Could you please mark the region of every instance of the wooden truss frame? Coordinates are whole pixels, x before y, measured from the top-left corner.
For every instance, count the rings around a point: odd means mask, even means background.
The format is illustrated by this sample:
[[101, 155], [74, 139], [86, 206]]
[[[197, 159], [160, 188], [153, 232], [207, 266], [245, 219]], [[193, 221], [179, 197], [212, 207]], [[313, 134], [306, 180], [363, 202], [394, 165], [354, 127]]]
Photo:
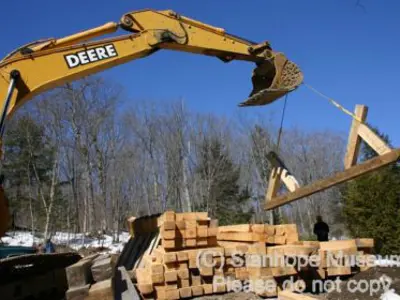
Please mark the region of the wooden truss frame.
[[[265, 210], [270, 210], [284, 205], [327, 189], [334, 186], [351, 180], [362, 175], [373, 171], [395, 162], [400, 159], [400, 148], [392, 149], [377, 135], [365, 124], [368, 111], [368, 107], [364, 105], [356, 105], [355, 114], [352, 124], [349, 136], [346, 154], [344, 162], [345, 170], [337, 173], [331, 176], [314, 182], [301, 188], [295, 177], [291, 175], [283, 163], [277, 156], [272, 154], [268, 158], [273, 167], [271, 172], [265, 197]], [[357, 165], [361, 141], [366, 142], [378, 155], [378, 156]], [[281, 195], [277, 195], [283, 183], [289, 193]]]

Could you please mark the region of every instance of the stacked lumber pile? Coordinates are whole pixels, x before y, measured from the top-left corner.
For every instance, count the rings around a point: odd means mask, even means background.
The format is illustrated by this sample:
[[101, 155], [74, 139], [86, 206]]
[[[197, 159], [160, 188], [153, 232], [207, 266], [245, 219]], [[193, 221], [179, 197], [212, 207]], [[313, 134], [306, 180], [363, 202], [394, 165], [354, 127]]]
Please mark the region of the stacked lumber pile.
[[200, 251], [207, 251], [213, 254], [210, 258], [211, 260], [223, 257], [225, 250], [221, 247], [217, 247], [218, 222], [209, 218], [207, 213], [181, 213], [167, 212], [158, 218], [158, 223], [160, 230], [160, 235], [161, 245], [154, 249], [151, 254], [147, 254], [143, 259], [145, 262], [141, 268], [137, 268], [134, 273], [137, 283], [137, 287], [144, 298], [170, 299], [191, 298], [189, 297], [211, 294], [215, 292], [225, 292], [225, 290], [213, 290], [213, 276], [216, 274], [214, 268], [205, 266], [199, 268], [197, 261]]
[[117, 259], [116, 255], [105, 254], [101, 255], [97, 254], [93, 254], [82, 259], [77, 263], [66, 268], [66, 274], [69, 288], [66, 293], [66, 299], [69, 300], [98, 299], [113, 299], [111, 287], [111, 278]]
[[243, 224], [239, 225], [221, 226], [218, 229], [217, 241], [229, 241], [252, 242], [262, 242], [271, 245], [281, 245], [293, 243], [298, 241], [299, 239], [297, 228], [296, 224], [273, 225], [263, 224]]
[[197, 247], [217, 246], [217, 240], [218, 224], [217, 220], [211, 220], [206, 212], [190, 213], [177, 213], [170, 211], [165, 213], [158, 218], [158, 225], [160, 229], [162, 247], [166, 250], [173, 250]]
[[[256, 289], [252, 291], [261, 297], [276, 297], [285, 279], [298, 275], [298, 271], [295, 266], [290, 265], [285, 265], [285, 257], [289, 256], [291, 257], [304, 255], [308, 256], [317, 250], [318, 246], [310, 244], [304, 245], [300, 243], [296, 224], [273, 225], [263, 224], [242, 224], [240, 225], [221, 226], [217, 236], [218, 244], [224, 248], [225, 252], [225, 275], [234, 280], [244, 281], [249, 280], [254, 283], [258, 280], [268, 283], [269, 288], [258, 290]], [[239, 267], [230, 265], [233, 256], [239, 256], [245, 261], [245, 265]], [[256, 258], [253, 263], [247, 258], [267, 257], [268, 259], [264, 261]]]
[[[237, 281], [241, 282], [263, 280], [271, 287], [267, 290], [252, 290], [257, 294], [264, 297], [275, 297], [284, 289], [283, 282], [289, 278], [304, 279], [304, 284], [310, 279], [325, 279], [333, 276], [350, 275], [363, 269], [348, 266], [344, 264], [333, 267], [328, 265], [325, 259], [328, 253], [335, 256], [340, 254], [368, 255], [373, 247], [373, 239], [363, 239], [340, 241], [321, 242], [309, 241], [299, 241], [298, 231], [295, 224], [278, 225], [258, 224], [246, 224], [226, 226], [218, 226], [217, 220], [211, 220], [206, 213], [182, 213], [166, 212], [157, 219], [160, 235], [160, 244], [143, 256], [141, 266], [132, 271], [131, 274], [141, 295], [145, 299], [173, 300], [232, 291], [231, 281]], [[315, 268], [284, 265], [285, 258], [296, 258], [319, 256], [321, 264]], [[249, 256], [262, 257], [266, 256], [269, 260], [256, 264], [247, 259]], [[242, 259], [241, 264], [237, 262], [238, 257]]]
[[[335, 276], [351, 275], [355, 271], [364, 271], [368, 269], [368, 266], [363, 267], [359, 267], [359, 270], [347, 262], [345, 257], [358, 257], [361, 261], [368, 262], [368, 255], [372, 253], [374, 243], [373, 239], [354, 239], [352, 240], [339, 240], [319, 243], [319, 255], [321, 259], [321, 264], [317, 271], [321, 278], [326, 279], [324, 278]], [[334, 260], [329, 264], [328, 257], [329, 255]]]

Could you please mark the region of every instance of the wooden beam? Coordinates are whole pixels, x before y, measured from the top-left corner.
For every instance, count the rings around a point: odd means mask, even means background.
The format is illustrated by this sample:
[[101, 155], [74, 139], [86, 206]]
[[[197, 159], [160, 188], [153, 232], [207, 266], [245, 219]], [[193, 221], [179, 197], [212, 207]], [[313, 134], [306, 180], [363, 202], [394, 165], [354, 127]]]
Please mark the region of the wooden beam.
[[266, 201], [271, 199], [276, 196], [276, 195], [279, 190], [281, 183], [283, 183], [288, 191], [292, 192], [299, 188], [300, 186], [298, 182], [295, 177], [291, 174], [283, 162], [276, 153], [271, 151], [268, 154], [267, 158], [273, 167], [270, 176], [266, 193]]
[[364, 124], [359, 124], [358, 134], [377, 154], [382, 155], [391, 152], [391, 148], [374, 132], [366, 125]]
[[375, 243], [373, 238], [359, 238], [357, 239], [356, 240], [356, 244], [357, 248], [374, 248]]
[[276, 197], [265, 203], [265, 209], [268, 210], [276, 208], [305, 197], [324, 190], [336, 185], [353, 179], [369, 172], [373, 171], [397, 161], [400, 157], [400, 149], [395, 149], [388, 153], [371, 159], [361, 164], [352, 167], [341, 172], [337, 173], [330, 177], [322, 179], [298, 189], [294, 192], [284, 195]]
[[285, 186], [288, 190], [289, 192], [293, 192], [300, 187], [299, 183], [298, 182], [293, 175], [292, 175], [285, 169], [283, 169], [280, 177], [281, 181]]
[[93, 261], [100, 254], [94, 254], [82, 259], [76, 263], [65, 268], [66, 275], [69, 288], [81, 287], [91, 283], [92, 279], [91, 268]]
[[84, 299], [91, 300], [103, 299], [106, 300], [111, 300], [114, 298], [113, 295], [113, 291], [111, 283], [111, 279], [108, 279], [103, 281], [95, 283], [92, 285], [89, 291], [89, 295]]
[[[118, 267], [117, 272], [118, 272], [118, 276], [121, 279], [117, 281], [115, 289], [116, 290], [121, 292], [121, 300], [140, 300], [141, 298], [138, 293], [134, 286], [130, 277], [126, 269], [122, 266], [123, 267]], [[119, 295], [114, 295], [114, 298], [117, 299]], [[123, 285], [125, 289], [123, 291], [122, 287]]]
[[[283, 169], [274, 166], [270, 173], [266, 192], [265, 193], [265, 203], [267, 203], [271, 201], [277, 194], [279, 190], [280, 186], [280, 171]], [[273, 211], [269, 211], [269, 220], [270, 224], [274, 224], [274, 216]]]
[[291, 175], [291, 174], [287, 167], [277, 154], [272, 151], [268, 153], [267, 158], [273, 167], [278, 170], [280, 182], [281, 181], [289, 191], [292, 192], [301, 186], [299, 184], [293, 175]]
[[218, 231], [219, 232], [247, 232], [245, 233], [251, 232], [251, 228], [250, 224], [238, 224], [236, 225], [231, 225], [223, 226], [219, 226]]
[[86, 284], [88, 285], [71, 288], [70, 288], [66, 291], [65, 296], [66, 300], [72, 300], [83, 299], [88, 295], [90, 287], [90, 284]]
[[276, 195], [279, 189], [280, 185], [280, 178], [282, 169], [278, 167], [274, 167], [271, 171], [270, 174], [267, 189], [265, 197], [265, 201], [267, 202], [272, 200]]
[[[361, 123], [358, 120], [354, 119], [353, 120], [349, 136], [348, 141], [347, 149], [344, 164], [346, 169], [347, 169], [357, 164], [358, 155], [360, 147], [361, 142], [361, 138], [358, 133], [359, 133], [359, 127]], [[356, 117], [363, 122], [365, 122], [367, 116], [368, 110], [367, 106], [361, 105], [356, 105], [355, 114]]]

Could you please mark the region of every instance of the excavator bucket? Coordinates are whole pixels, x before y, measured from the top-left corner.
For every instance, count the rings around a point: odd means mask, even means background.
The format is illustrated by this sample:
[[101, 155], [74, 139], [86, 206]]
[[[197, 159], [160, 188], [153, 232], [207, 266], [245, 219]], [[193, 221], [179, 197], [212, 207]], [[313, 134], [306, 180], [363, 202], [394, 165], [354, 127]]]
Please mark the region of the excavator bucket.
[[266, 60], [258, 65], [253, 71], [252, 81], [253, 85], [253, 89], [248, 99], [238, 106], [257, 106], [266, 105], [271, 103], [297, 88], [303, 82], [303, 75], [297, 65], [290, 61], [282, 54], [278, 53], [272, 58]]

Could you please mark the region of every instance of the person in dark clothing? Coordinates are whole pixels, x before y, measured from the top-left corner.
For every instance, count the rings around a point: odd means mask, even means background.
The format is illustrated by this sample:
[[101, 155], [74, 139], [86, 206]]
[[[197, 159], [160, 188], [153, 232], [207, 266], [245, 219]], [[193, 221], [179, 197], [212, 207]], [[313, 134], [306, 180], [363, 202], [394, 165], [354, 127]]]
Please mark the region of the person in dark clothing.
[[328, 224], [323, 221], [321, 216], [317, 216], [317, 222], [314, 226], [314, 230], [313, 231], [314, 233], [317, 237], [318, 241], [328, 241], [329, 229], [329, 228]]

